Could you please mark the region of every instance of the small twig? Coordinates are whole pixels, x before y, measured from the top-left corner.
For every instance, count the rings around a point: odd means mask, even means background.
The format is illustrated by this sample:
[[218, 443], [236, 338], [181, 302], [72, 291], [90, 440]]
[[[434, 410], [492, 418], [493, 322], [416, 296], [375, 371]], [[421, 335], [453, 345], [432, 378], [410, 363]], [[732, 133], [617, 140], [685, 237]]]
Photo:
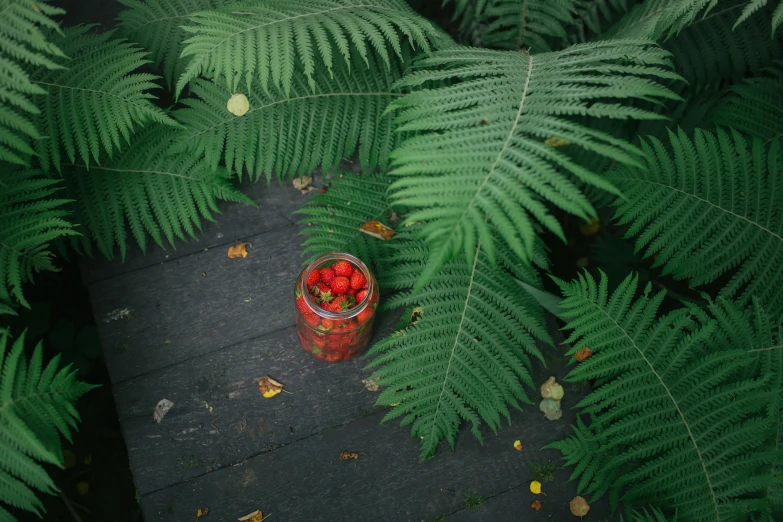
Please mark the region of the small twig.
[[82, 522], [82, 520], [77, 513], [72, 505], [70, 500], [61, 492], [59, 492], [59, 495], [76, 522]]
[[219, 428], [217, 428], [214, 424], [214, 422], [218, 420], [220, 417], [219, 415], [218, 417], [212, 420], [211, 423], [210, 422], [212, 428], [219, 434], [220, 432]]

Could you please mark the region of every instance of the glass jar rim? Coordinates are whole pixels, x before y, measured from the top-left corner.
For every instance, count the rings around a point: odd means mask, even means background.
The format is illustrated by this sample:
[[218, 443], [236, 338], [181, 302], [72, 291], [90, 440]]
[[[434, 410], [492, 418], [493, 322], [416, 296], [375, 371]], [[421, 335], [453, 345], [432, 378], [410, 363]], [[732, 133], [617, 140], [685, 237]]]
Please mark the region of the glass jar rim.
[[[362, 312], [368, 305], [374, 289], [374, 279], [371, 274], [368, 267], [357, 257], [348, 253], [335, 251], [323, 254], [315, 259], [306, 266], [300, 279], [300, 291], [308, 306], [313, 312], [322, 317], [333, 320], [343, 320], [351, 318]], [[309, 273], [320, 265], [330, 261], [340, 261], [347, 260], [360, 269], [367, 281], [367, 292], [363, 300], [350, 309], [340, 312], [335, 312], [324, 309], [314, 302], [306, 286], [306, 280]]]

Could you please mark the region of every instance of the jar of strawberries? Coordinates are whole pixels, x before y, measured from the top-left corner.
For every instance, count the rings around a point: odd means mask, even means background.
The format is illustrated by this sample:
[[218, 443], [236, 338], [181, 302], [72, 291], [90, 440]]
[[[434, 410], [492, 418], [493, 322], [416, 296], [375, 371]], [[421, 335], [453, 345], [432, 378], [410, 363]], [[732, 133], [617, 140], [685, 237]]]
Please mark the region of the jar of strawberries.
[[348, 360], [364, 351], [369, 343], [379, 295], [376, 281], [364, 263], [353, 255], [335, 252], [320, 256], [307, 266], [299, 276], [295, 286], [296, 306], [296, 323], [297, 333], [302, 346], [316, 358], [330, 362]]

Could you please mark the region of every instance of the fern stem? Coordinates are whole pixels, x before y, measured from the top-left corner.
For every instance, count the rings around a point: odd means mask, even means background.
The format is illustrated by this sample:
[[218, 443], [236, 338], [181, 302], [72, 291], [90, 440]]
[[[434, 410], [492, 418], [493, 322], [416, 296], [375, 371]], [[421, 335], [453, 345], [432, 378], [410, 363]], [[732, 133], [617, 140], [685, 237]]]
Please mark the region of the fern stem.
[[81, 168], [88, 170], [98, 170], [114, 172], [127, 173], [157, 174], [180, 178], [198, 182], [202, 182], [205, 180], [181, 174], [165, 171], [146, 170], [136, 169], [122, 169], [103, 167], [98, 166], [88, 167], [86, 165], [78, 164], [67, 164], [66, 166]]
[[456, 331], [454, 343], [452, 347], [451, 352], [446, 370], [444, 374], [444, 379], [441, 391], [439, 395], [438, 400], [431, 427], [430, 438], [435, 435], [434, 431], [437, 423], [438, 416], [438, 412], [443, 401], [442, 397], [445, 392], [447, 383], [449, 378], [450, 370], [456, 351], [459, 341], [469, 304], [471, 293], [475, 278], [476, 268], [478, 264], [479, 254], [481, 250], [481, 241], [479, 240], [477, 245], [470, 277], [470, 281], [467, 290], [465, 302], [458, 327]]
[[119, 99], [128, 104], [136, 107], [140, 110], [146, 113], [150, 113], [150, 107], [148, 106], [140, 105], [131, 101], [126, 97], [119, 96], [115, 94], [100, 90], [84, 88], [45, 82], [41, 81], [32, 81], [31, 83], [48, 86], [75, 91], [90, 92], [100, 94]]
[[774, 346], [754, 349], [749, 350], [749, 352], [768, 351], [776, 349], [783, 348], [783, 345], [778, 345]]
[[689, 424], [678, 403], [665, 383], [652, 364], [647, 358], [635, 341], [635, 338], [631, 338], [625, 330], [607, 312], [590, 300], [585, 300], [589, 305], [596, 309], [615, 325], [634, 347], [659, 381], [674, 405], [686, 429], [698, 456], [704, 472], [712, 499], [716, 517], [716, 522], [721, 522], [717, 499], [711, 482], [711, 478], [698, 445], [693, 434]]

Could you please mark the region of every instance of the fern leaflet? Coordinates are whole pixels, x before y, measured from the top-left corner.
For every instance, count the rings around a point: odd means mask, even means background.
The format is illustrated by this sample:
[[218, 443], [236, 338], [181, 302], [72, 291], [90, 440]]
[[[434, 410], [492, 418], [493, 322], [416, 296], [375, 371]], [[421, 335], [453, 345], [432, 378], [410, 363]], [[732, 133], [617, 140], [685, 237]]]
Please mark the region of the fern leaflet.
[[93, 35], [86, 33], [89, 27], [83, 26], [68, 29], [57, 43], [72, 57], [67, 63], [70, 68], [51, 71], [35, 70], [31, 75], [35, 84], [47, 91], [47, 96], [36, 99], [43, 110], [37, 121], [43, 135], [49, 138], [37, 141], [35, 148], [44, 170], [54, 169], [61, 170], [62, 155], [60, 147], [64, 147], [67, 158], [73, 163], [79, 158], [88, 167], [91, 158], [98, 162], [99, 154], [104, 150], [110, 158], [114, 151], [121, 148], [121, 136], [127, 142], [136, 125], [155, 122], [173, 125], [173, 121], [149, 100], [155, 97], [144, 91], [158, 87], [153, 81], [158, 77], [150, 74], [129, 74], [146, 63], [144, 53], [131, 44], [111, 37], [113, 32]]
[[381, 174], [360, 176], [353, 173], [347, 172], [340, 174], [339, 180], [333, 181], [325, 194], [316, 194], [301, 208], [293, 212], [303, 216], [297, 223], [308, 225], [301, 233], [305, 235], [303, 255], [309, 257], [308, 262], [322, 254], [334, 251], [348, 252], [357, 256], [369, 266], [375, 265], [381, 258], [382, 250], [378, 244], [380, 240], [361, 232], [358, 227], [371, 220], [385, 222], [391, 207], [388, 201], [387, 192], [389, 180]]
[[[572, 437], [546, 446], [561, 450], [568, 465], [577, 464], [573, 476], [583, 476], [579, 487], [598, 494], [609, 489], [613, 504], [647, 502], [676, 511], [683, 520], [723, 522], [746, 520], [748, 513], [768, 510], [768, 501], [757, 496], [775, 482], [768, 468], [779, 455], [764, 449], [774, 432], [774, 422], [766, 414], [769, 403], [778, 401], [780, 390], [770, 388], [771, 373], [745, 379], [741, 374], [754, 364], [755, 356], [746, 348], [727, 341], [733, 334], [721, 321], [698, 309], [679, 309], [654, 319], [664, 294], [650, 295], [649, 283], [642, 297], [636, 297], [638, 277], [632, 274], [625, 279], [613, 294], [609, 295], [607, 278], [602, 274], [598, 284], [587, 272], [571, 283], [559, 282], [564, 296], [562, 316], [568, 321], [570, 355], [586, 344], [595, 354], [574, 368], [565, 379], [569, 381], [597, 380], [600, 385], [577, 405], [593, 419], [589, 428], [580, 423]], [[721, 301], [710, 306], [714, 316], [724, 312], [739, 313], [734, 303]]]
[[[416, 322], [375, 345], [369, 353], [377, 356], [369, 366], [378, 367], [372, 376], [384, 389], [375, 404], [394, 407], [385, 417], [384, 421], [404, 416], [402, 425], [412, 424], [412, 435], [421, 439], [421, 457], [426, 460], [433, 457], [440, 441], [445, 438], [453, 448], [459, 426], [464, 421], [469, 422], [474, 435], [481, 440], [479, 427], [482, 420], [495, 432], [500, 426], [502, 418], [510, 415], [506, 404], [519, 408], [519, 402], [530, 402], [525, 393], [523, 384], [533, 387], [531, 376], [531, 357], [543, 359], [534, 339], [550, 340], [543, 324], [543, 310], [528, 293], [523, 291], [508, 272], [493, 266], [479, 246], [470, 262], [461, 260], [450, 263], [416, 295], [407, 292], [391, 297], [388, 307], [421, 306], [421, 316]], [[389, 242], [390, 253], [384, 258], [383, 282], [394, 288], [409, 290], [415, 282], [428, 256], [423, 242], [413, 240], [413, 232], [406, 230]], [[514, 267], [517, 276], [534, 287], [541, 287], [536, 271], [530, 264], [520, 267], [509, 250], [499, 247], [498, 254], [505, 266]]]
[[[255, 181], [264, 174], [269, 182], [274, 170], [281, 181], [287, 175], [309, 173], [320, 166], [326, 171], [336, 167], [342, 158], [352, 156], [358, 147], [360, 161], [364, 170], [371, 170], [379, 165], [385, 169], [389, 152], [400, 140], [392, 131], [392, 119], [383, 115], [383, 111], [390, 101], [399, 96], [391, 90], [392, 83], [402, 75], [396, 64], [390, 72], [377, 67], [365, 71], [357, 67], [351, 72], [347, 66], [337, 65], [330, 80], [319, 76], [312, 91], [306, 84], [304, 78], [298, 77], [292, 80], [290, 95], [269, 95], [259, 92], [249, 92], [250, 110], [242, 116], [235, 116], [226, 109], [226, 104], [232, 93], [215, 84], [200, 79], [192, 83], [192, 93], [199, 98], [182, 98], [187, 108], [175, 112], [174, 117], [184, 126], [174, 150], [186, 150], [205, 155], [208, 162], [214, 169], [222, 159], [228, 169], [241, 177], [245, 168]], [[375, 58], [369, 57], [369, 63], [376, 64]]]
[[[50, 495], [58, 491], [46, 470], [37, 461], [62, 466], [60, 435], [71, 441], [71, 430], [75, 429], [79, 416], [73, 405], [80, 396], [96, 386], [76, 381], [76, 372], [67, 367], [58, 369], [60, 355], [55, 356], [44, 368], [42, 361], [42, 344], [37, 345], [28, 364], [24, 356], [24, 334], [9, 346], [10, 336], [7, 331], [0, 329], [0, 438], [0, 500], [12, 506], [42, 515], [43, 505], [35, 495], [34, 488]], [[8, 514], [0, 506], [0, 515]]]
[[[392, 104], [399, 131], [414, 131], [422, 133], [403, 142], [392, 154], [393, 175], [400, 178], [392, 184], [393, 201], [402, 201], [413, 210], [407, 220], [425, 222], [422, 232], [430, 244], [432, 259], [424, 271], [420, 285], [432, 278], [443, 265], [464, 250], [467, 260], [473, 260], [479, 239], [489, 260], [494, 260], [495, 243], [484, 218], [520, 258], [530, 259], [535, 240], [534, 219], [562, 238], [562, 229], [547, 207], [547, 202], [582, 218], [595, 214], [592, 206], [570, 178], [616, 193], [616, 189], [602, 177], [578, 165], [557, 149], [544, 143], [555, 136], [598, 155], [635, 166], [643, 156], [634, 146], [607, 133], [575, 123], [566, 116], [589, 116], [618, 119], [654, 119], [662, 116], [621, 103], [630, 100], [658, 101], [677, 96], [651, 79], [679, 78], [668, 70], [667, 54], [651, 44], [632, 41], [610, 41], [576, 45], [563, 51], [533, 55], [524, 53], [463, 48], [441, 50], [417, 63], [419, 68], [402, 79], [397, 86], [416, 90]], [[420, 88], [445, 79], [452, 80], [449, 85]]]
[[259, 0], [252, 3], [235, 4], [228, 7], [194, 14], [189, 19], [192, 25], [183, 26], [184, 30], [194, 35], [187, 41], [181, 57], [192, 57], [177, 83], [176, 92], [178, 96], [186, 84], [198, 76], [222, 79], [229, 91], [236, 92], [243, 77], [247, 90], [251, 92], [253, 81], [259, 82], [265, 92], [281, 89], [288, 96], [298, 63], [311, 88], [316, 90], [315, 69], [322, 66], [331, 74], [335, 61], [335, 52], [347, 62], [351, 62], [351, 50], [357, 52], [369, 66], [368, 57], [374, 51], [389, 68], [392, 60], [386, 47], [391, 47], [398, 56], [402, 57], [401, 33], [410, 44], [428, 51], [430, 47], [429, 39], [436, 38], [438, 33], [427, 20], [419, 16], [402, 0], [289, 0], [283, 3], [269, 0]]
[[22, 292], [22, 284], [32, 280], [34, 273], [44, 271], [57, 271], [49, 246], [52, 241], [62, 236], [75, 235], [74, 225], [69, 221], [69, 213], [66, 208], [70, 200], [54, 196], [63, 189], [60, 181], [44, 177], [41, 172], [35, 171], [12, 170], [4, 173], [0, 185], [0, 305], [9, 306], [13, 298], [25, 307], [30, 307]]
[[180, 26], [191, 16], [200, 11], [213, 9], [231, 2], [224, 0], [118, 0], [128, 8], [120, 12], [118, 17], [120, 33], [131, 41], [136, 42], [149, 52], [156, 68], [162, 68], [164, 78], [171, 88], [184, 71], [187, 61], [180, 57], [188, 34]]
[[31, 95], [44, 94], [45, 90], [31, 81], [26, 65], [38, 68], [55, 69], [62, 68], [54, 59], [66, 57], [55, 44], [47, 40], [47, 30], [59, 31], [59, 25], [50, 17], [65, 13], [62, 9], [52, 6], [46, 1], [41, 1], [36, 4], [20, 0], [0, 0], [0, 160], [29, 167], [29, 157], [35, 153], [28, 141], [41, 138], [30, 117], [41, 112], [31, 99]]
[[691, 140], [684, 132], [670, 133], [669, 145], [653, 138], [643, 142], [647, 156], [646, 167], [621, 168], [606, 175], [623, 191], [625, 199], [617, 200], [615, 218], [622, 224], [629, 224], [628, 236], [638, 236], [635, 247], [647, 257], [655, 256], [655, 267], [663, 266], [663, 272], [681, 279], [688, 278], [693, 286], [705, 284], [731, 272], [731, 279], [720, 293], [728, 297], [738, 296], [741, 303], [747, 303], [753, 295], [773, 315], [783, 313], [783, 273], [780, 269], [783, 259], [783, 189], [779, 184], [783, 174], [783, 157], [777, 140], [766, 146], [757, 137], [749, 145], [743, 136], [718, 129], [716, 134], [698, 129]]
[[[629, 520], [629, 522], [677, 522], [676, 514], [672, 517], [666, 517], [661, 510], [653, 506], [649, 511], [645, 508], [641, 511], [634, 511]], [[625, 519], [621, 516], [621, 522], [624, 522]]]
[[169, 149], [177, 131], [157, 124], [136, 135], [127, 149], [111, 162], [87, 169], [85, 165], [76, 164], [68, 167], [64, 173], [70, 196], [76, 201], [74, 208], [75, 219], [83, 225], [84, 236], [78, 241], [82, 249], [90, 253], [92, 241], [96, 243], [100, 251], [109, 259], [113, 258], [115, 245], [119, 246], [120, 255], [124, 258], [127, 250], [126, 223], [139, 246], [145, 252], [148, 233], [158, 245], [162, 245], [164, 237], [173, 246], [175, 238], [195, 237], [196, 230], [201, 228], [201, 216], [212, 221], [212, 213], [217, 212], [217, 199], [253, 203], [230, 185], [228, 172], [224, 168], [211, 169], [202, 157], [191, 154], [169, 155]]

